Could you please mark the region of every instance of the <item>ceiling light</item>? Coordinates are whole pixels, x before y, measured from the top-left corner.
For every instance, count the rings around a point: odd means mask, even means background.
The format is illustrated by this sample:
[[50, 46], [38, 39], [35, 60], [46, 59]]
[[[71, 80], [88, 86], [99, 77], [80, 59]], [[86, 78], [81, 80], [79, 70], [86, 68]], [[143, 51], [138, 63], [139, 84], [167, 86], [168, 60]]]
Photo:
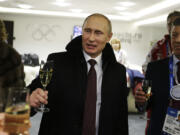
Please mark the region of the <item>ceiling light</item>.
[[0, 2], [3, 2], [7, 0], [5, 0], [0, 0]]
[[107, 17], [111, 20], [119, 20], [123, 21], [121, 20], [126, 21], [130, 21], [130, 19], [129, 18], [125, 16], [113, 15], [107, 15]]
[[71, 9], [71, 12], [78, 13], [82, 12], [82, 9]]
[[[91, 14], [85, 13], [81, 13], [63, 12], [50, 11], [38, 10], [31, 10], [15, 8], [10, 8], [0, 7], [0, 12], [3, 13], [1, 12], [6, 13], [10, 13], [17, 14], [15, 13], [22, 14], [26, 14], [41, 15], [54, 16], [58, 16], [71, 17], [84, 18], [90, 15]], [[126, 17], [120, 16], [110, 15], [106, 15], [110, 18], [108, 19], [117, 20], [121, 20], [128, 21], [130, 20]]]
[[135, 3], [133, 2], [128, 1], [126, 2], [119, 2], [118, 4], [125, 7], [130, 7], [135, 5]]
[[18, 4], [17, 6], [24, 9], [28, 9], [32, 8], [32, 6], [27, 4]]
[[113, 7], [117, 10], [122, 11], [128, 9], [125, 7]]
[[136, 15], [132, 16], [132, 18], [136, 19], [152, 13], [154, 13], [161, 10], [175, 5], [180, 4], [180, 0], [166, 0], [164, 1], [159, 3], [152, 6], [148, 8], [144, 8], [146, 9], [140, 11], [134, 14]]
[[60, 1], [55, 1], [57, 2], [53, 2], [52, 4], [62, 7], [66, 7], [71, 5], [71, 4], [66, 2]]
[[120, 15], [127, 16], [132, 16], [132, 13], [128, 12], [119, 12]]
[[151, 24], [161, 22], [166, 21], [167, 15], [161, 15], [163, 16], [153, 17], [155, 18], [150, 18], [148, 19], [135, 22], [134, 25], [138, 26], [143, 25]]
[[28, 9], [30, 10], [24, 9], [14, 8], [10, 8], [0, 7], [0, 12], [3, 13], [3, 12], [6, 13], [13, 13], [17, 14], [15, 13], [22, 14], [27, 14], [40, 15], [55, 16], [59, 16], [74, 17], [83, 18], [88, 16], [89, 14], [84, 13], [80, 13], [79, 15], [79, 13], [65, 12], [52, 11], [38, 10], [34, 10]]
[[56, 0], [56, 2], [64, 2], [66, 0]]

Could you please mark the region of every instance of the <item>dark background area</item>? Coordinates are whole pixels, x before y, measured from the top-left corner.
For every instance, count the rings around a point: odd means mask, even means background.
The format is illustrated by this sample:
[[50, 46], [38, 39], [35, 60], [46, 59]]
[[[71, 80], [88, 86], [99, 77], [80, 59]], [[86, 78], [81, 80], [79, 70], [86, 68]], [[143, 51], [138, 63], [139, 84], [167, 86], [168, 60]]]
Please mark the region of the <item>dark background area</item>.
[[15, 39], [13, 35], [14, 35], [14, 22], [12, 21], [3, 20], [3, 21], [5, 24], [6, 30], [8, 34], [8, 44], [9, 44], [13, 46], [13, 40]]

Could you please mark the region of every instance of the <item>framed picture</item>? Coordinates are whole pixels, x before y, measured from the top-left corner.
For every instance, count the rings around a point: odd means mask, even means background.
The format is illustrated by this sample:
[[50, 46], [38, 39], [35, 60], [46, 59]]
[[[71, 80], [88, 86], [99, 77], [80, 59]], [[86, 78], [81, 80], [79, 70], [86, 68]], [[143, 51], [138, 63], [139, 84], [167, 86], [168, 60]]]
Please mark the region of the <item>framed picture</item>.
[[82, 26], [75, 25], [73, 28], [73, 34], [72, 39], [80, 35], [82, 35]]

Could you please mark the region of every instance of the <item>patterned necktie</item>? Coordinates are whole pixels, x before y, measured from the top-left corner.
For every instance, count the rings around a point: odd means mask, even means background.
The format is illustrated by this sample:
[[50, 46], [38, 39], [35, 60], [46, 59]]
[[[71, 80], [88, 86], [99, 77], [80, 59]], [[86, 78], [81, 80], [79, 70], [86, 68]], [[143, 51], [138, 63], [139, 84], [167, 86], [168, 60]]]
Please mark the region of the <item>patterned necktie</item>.
[[96, 61], [92, 59], [88, 61], [90, 63], [91, 67], [88, 73], [87, 84], [86, 98], [85, 103], [84, 111], [83, 124], [83, 128], [82, 135], [95, 135], [96, 129], [95, 130], [96, 114], [96, 88], [97, 90], [96, 83], [96, 72], [94, 66], [96, 63]]
[[178, 83], [180, 83], [180, 62], [178, 62], [177, 65], [177, 75]]

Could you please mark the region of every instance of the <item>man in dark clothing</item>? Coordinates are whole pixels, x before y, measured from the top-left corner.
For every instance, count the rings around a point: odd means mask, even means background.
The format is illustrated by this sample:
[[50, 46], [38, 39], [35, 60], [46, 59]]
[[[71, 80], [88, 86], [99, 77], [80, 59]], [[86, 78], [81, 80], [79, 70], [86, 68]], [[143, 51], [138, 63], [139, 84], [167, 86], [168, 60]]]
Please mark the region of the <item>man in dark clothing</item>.
[[[124, 66], [118, 63], [115, 58], [113, 51], [109, 43], [108, 43], [112, 36], [111, 22], [107, 17], [101, 14], [92, 14], [85, 19], [83, 26], [83, 32], [82, 36], [77, 37], [68, 44], [66, 48], [66, 52], [55, 53], [48, 55], [48, 60], [54, 60], [54, 66], [52, 80], [45, 91], [43, 90], [38, 77], [34, 80], [30, 86], [31, 92], [30, 99], [30, 103], [32, 107], [32, 114], [34, 113], [33, 108], [37, 108], [42, 103], [46, 104], [50, 111], [43, 114], [43, 115], [40, 127], [39, 135], [128, 135], [128, 124], [127, 101], [126, 71]], [[86, 122], [84, 117], [87, 112], [85, 108], [87, 108], [86, 102], [89, 97], [87, 88], [88, 80], [87, 74], [90, 69], [90, 64], [87, 62], [91, 59], [96, 61], [94, 66], [97, 76], [96, 97], [91, 96], [90, 98], [96, 99], [95, 103], [96, 113], [94, 119], [94, 127], [91, 126], [85, 129], [84, 127], [90, 123]], [[94, 128], [92, 134], [85, 131], [89, 131], [91, 127]]]
[[[178, 79], [180, 76], [177, 75], [178, 71], [180, 68], [178, 64], [180, 61], [180, 18], [177, 18], [173, 23], [171, 31], [171, 44], [173, 55], [165, 59], [152, 62], [148, 64], [148, 67], [146, 73], [146, 79], [151, 80], [152, 82], [152, 95], [148, 101], [147, 109], [151, 109], [152, 113], [150, 117], [150, 121], [149, 125], [147, 129], [147, 135], [172, 135], [179, 134], [180, 128], [175, 125], [176, 118], [175, 115], [176, 117], [179, 111], [180, 113], [180, 95], [179, 93], [180, 87]], [[138, 106], [144, 105], [146, 101], [146, 95], [142, 89], [142, 88], [137, 91], [136, 92], [135, 96], [135, 100]]]
[[[150, 51], [146, 57], [146, 59], [142, 66], [143, 72], [146, 72], [147, 67], [148, 63], [154, 61], [166, 58], [172, 55], [171, 43], [170, 39], [170, 35], [172, 24], [174, 21], [176, 19], [180, 17], [180, 12], [178, 11], [174, 11], [170, 13], [169, 13], [167, 17], [167, 26], [168, 34], [165, 34], [163, 39], [160, 40], [155, 43], [152, 47]], [[149, 120], [150, 116], [151, 118], [151, 113], [152, 111], [153, 110], [149, 109], [147, 111], [147, 122], [146, 126], [145, 133], [147, 135], [147, 130], [149, 126], [150, 121]]]

